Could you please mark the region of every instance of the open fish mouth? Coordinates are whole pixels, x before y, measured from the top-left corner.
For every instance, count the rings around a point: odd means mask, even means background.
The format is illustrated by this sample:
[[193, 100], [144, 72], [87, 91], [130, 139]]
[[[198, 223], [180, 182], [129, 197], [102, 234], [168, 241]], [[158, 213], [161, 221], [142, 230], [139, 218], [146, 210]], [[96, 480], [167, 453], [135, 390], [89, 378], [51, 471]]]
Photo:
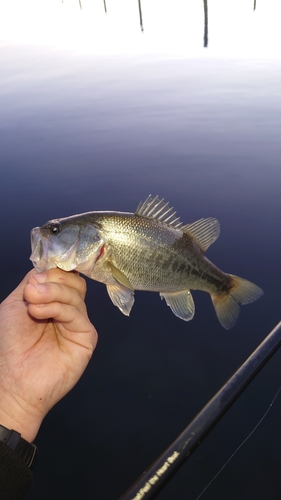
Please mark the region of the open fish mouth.
[[42, 272], [47, 270], [51, 268], [57, 267], [55, 264], [50, 262], [48, 256], [48, 241], [46, 238], [42, 238], [40, 227], [34, 227], [31, 232], [31, 246], [32, 252], [30, 258], [37, 272]]
[[77, 255], [77, 251], [80, 241], [79, 236], [75, 238], [73, 242], [69, 243], [69, 247], [64, 248], [64, 252], [59, 248], [59, 244], [55, 244], [51, 237], [45, 236], [42, 232], [42, 228], [36, 227], [31, 230], [31, 248], [32, 252], [30, 258], [37, 272], [43, 272], [53, 268], [59, 267], [61, 270], [70, 271], [76, 268], [78, 264]]

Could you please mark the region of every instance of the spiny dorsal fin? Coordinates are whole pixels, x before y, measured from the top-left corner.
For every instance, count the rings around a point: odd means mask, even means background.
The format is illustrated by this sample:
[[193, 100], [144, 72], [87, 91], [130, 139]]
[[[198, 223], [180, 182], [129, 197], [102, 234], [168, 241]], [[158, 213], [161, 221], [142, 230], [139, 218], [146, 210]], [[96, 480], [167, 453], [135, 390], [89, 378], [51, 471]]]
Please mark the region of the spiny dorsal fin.
[[164, 199], [159, 200], [158, 196], [153, 198], [150, 194], [147, 199], [139, 204], [135, 212], [135, 215], [139, 215], [148, 217], [156, 219], [171, 226], [175, 228], [181, 228], [182, 224], [180, 221], [179, 217], [175, 217], [176, 213], [173, 209], [173, 207], [169, 207], [169, 203], [165, 203]]
[[213, 218], [208, 218], [204, 219], [201, 219], [191, 224], [187, 224], [181, 228], [185, 233], [192, 235], [199, 245], [201, 249], [205, 252], [210, 245], [217, 239], [220, 233], [220, 225], [217, 219]]

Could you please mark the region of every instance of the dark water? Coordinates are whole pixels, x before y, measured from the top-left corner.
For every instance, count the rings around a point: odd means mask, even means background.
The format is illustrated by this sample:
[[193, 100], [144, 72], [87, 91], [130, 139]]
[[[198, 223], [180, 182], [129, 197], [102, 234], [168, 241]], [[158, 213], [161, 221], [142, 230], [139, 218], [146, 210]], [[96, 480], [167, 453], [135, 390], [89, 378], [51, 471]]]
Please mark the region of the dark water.
[[[241, 11], [230, 2], [226, 2], [236, 15], [235, 22], [229, 24], [229, 11], [218, 2], [209, 2], [207, 26], [202, 3], [194, 4], [194, 27], [191, 14], [184, 18], [188, 28], [185, 32], [181, 2], [174, 8], [166, 1], [155, 11], [150, 10], [153, 3], [143, 2], [141, 31], [138, 4], [108, 3], [106, 17], [103, 3], [69, 2], [52, 2], [52, 15], [45, 26], [43, 22], [49, 8], [28, 3], [19, 10], [25, 22], [33, 14], [39, 23], [34, 35], [22, 21], [22, 31], [16, 33], [11, 11], [6, 11], [7, 23], [2, 22], [0, 102], [1, 208], [1, 300], [8, 294], [30, 268], [29, 229], [53, 218], [91, 210], [113, 210], [132, 211], [149, 193], [158, 194], [172, 203], [184, 223], [212, 215], [221, 222], [221, 237], [208, 251], [208, 257], [223, 270], [249, 279], [263, 288], [266, 294], [257, 302], [243, 308], [237, 325], [228, 333], [218, 324], [209, 296], [194, 292], [196, 315], [189, 324], [177, 319], [156, 294], [138, 292], [130, 318], [125, 317], [112, 304], [103, 285], [88, 281], [87, 303], [89, 314], [99, 333], [99, 344], [86, 372], [74, 390], [52, 410], [45, 420], [37, 438], [40, 455], [35, 471], [35, 483], [29, 499], [117, 499], [141, 473], [175, 437], [245, 359], [280, 319], [281, 107], [281, 66], [275, 21], [278, 16], [277, 4], [258, 1], [254, 12], [252, 2], [239, 3]], [[159, 495], [160, 500], [194, 500], [256, 424], [268, 407], [281, 382], [280, 357], [278, 352], [228, 413]], [[281, 461], [281, 400], [279, 396], [262, 424], [201, 498], [222, 500], [279, 499], [281, 495], [280, 465]], [[99, 22], [107, 31], [106, 36], [97, 30]], [[4, 29], [10, 21], [12, 30]]]

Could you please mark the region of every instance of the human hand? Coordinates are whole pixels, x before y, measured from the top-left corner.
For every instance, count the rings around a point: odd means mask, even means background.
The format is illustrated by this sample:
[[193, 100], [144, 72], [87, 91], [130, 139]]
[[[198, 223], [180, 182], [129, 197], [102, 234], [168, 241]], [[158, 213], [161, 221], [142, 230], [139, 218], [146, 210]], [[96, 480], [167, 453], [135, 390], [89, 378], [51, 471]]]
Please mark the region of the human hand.
[[97, 332], [88, 318], [84, 299], [86, 291], [85, 280], [75, 272], [66, 272], [57, 268], [38, 275], [35, 270], [30, 271], [19, 285], [0, 305], [0, 424], [20, 432], [23, 438], [32, 443], [46, 414], [77, 382], [87, 366], [97, 342]]

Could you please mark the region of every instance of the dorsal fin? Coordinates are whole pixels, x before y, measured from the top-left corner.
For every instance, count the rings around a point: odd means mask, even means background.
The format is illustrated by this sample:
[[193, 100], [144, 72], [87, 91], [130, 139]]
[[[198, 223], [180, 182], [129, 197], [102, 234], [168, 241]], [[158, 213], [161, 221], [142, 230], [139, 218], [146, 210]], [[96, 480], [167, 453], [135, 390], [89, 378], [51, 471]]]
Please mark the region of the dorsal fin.
[[169, 204], [162, 199], [160, 200], [157, 196], [153, 198], [150, 194], [147, 199], [139, 204], [135, 212], [135, 215], [139, 215], [144, 216], [158, 220], [171, 226], [174, 228], [181, 228], [182, 224], [180, 221], [179, 217], [175, 217], [176, 213], [173, 209], [173, 207], [169, 207]]
[[220, 225], [217, 219], [213, 218], [207, 218], [205, 219], [201, 219], [191, 224], [187, 224], [181, 228], [184, 232], [189, 234], [193, 236], [196, 241], [199, 245], [201, 249], [205, 252], [210, 245], [217, 239], [220, 233]]

